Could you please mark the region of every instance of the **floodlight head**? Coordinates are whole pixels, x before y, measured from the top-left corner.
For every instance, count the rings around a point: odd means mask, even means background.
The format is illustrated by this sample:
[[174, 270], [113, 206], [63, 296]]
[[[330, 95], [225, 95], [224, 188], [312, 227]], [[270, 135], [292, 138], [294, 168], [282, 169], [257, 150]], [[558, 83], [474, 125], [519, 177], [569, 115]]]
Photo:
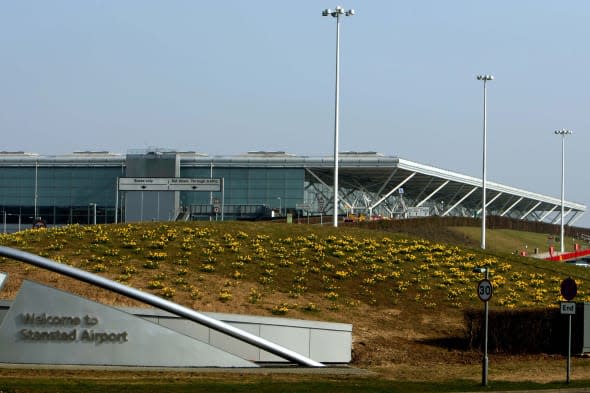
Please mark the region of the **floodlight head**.
[[485, 273], [487, 272], [487, 268], [485, 267], [475, 267], [473, 270], [474, 273]]
[[557, 130], [556, 129], [555, 134], [565, 136], [565, 135], [569, 135], [573, 133], [571, 130], [565, 129], [560, 129], [562, 130]]
[[346, 11], [344, 10], [342, 6], [338, 6], [333, 10], [329, 9], [325, 9], [322, 13], [323, 16], [332, 16], [336, 18], [337, 18], [341, 15], [349, 16], [353, 16], [355, 13], [354, 9], [350, 9]]
[[494, 79], [493, 75], [477, 75], [477, 80], [490, 81]]

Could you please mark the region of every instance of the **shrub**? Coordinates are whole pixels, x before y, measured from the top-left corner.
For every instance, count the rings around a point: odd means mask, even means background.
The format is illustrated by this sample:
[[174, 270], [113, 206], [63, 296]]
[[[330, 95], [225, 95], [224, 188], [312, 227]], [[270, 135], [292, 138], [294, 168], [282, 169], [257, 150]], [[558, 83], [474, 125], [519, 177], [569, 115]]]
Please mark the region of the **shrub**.
[[[514, 354], [531, 353], [564, 353], [567, 347], [564, 343], [564, 337], [567, 337], [567, 321], [560, 313], [558, 309], [521, 309], [515, 310], [497, 311], [493, 310], [488, 313], [488, 348], [490, 352], [498, 352]], [[464, 316], [466, 325], [467, 339], [469, 347], [474, 349], [481, 348], [482, 338], [483, 314], [482, 310], [466, 310]], [[583, 336], [574, 332], [574, 342], [576, 336]]]
[[175, 289], [169, 287], [165, 287], [161, 289], [160, 294], [162, 297], [166, 298], [170, 298], [174, 297], [175, 293]]
[[92, 266], [92, 271], [95, 272], [104, 272], [107, 270], [107, 266], [101, 263], [100, 263]]
[[284, 315], [288, 313], [289, 309], [289, 305], [286, 303], [281, 303], [281, 304], [276, 306], [272, 308], [271, 313], [277, 315]]
[[228, 289], [223, 289], [219, 291], [218, 299], [223, 302], [226, 302], [232, 299], [233, 296], [230, 290]]
[[163, 288], [164, 285], [159, 281], [157, 280], [152, 280], [154, 281], [149, 281], [147, 286], [151, 289], [158, 289]]
[[144, 268], [151, 269], [158, 269], [159, 267], [159, 263], [156, 261], [148, 260], [142, 265]]

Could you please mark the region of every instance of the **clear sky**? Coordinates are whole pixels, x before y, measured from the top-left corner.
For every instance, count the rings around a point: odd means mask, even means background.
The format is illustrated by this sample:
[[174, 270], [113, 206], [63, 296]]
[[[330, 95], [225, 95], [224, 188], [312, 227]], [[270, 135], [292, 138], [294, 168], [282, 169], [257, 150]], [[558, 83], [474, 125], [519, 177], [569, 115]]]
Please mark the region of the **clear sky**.
[[[281, 1], [115, 0], [0, 1], [0, 150], [33, 152], [48, 155], [99, 149], [123, 154], [129, 149], [155, 147], [195, 151], [218, 155], [232, 155], [254, 150], [279, 150], [307, 156], [333, 155], [335, 48], [335, 19], [321, 16], [323, 8], [333, 8], [340, 3], [316, 0]], [[476, 74], [493, 74], [496, 79], [488, 84], [488, 180], [560, 198], [561, 184], [561, 140], [553, 131], [564, 127], [575, 132], [566, 139], [566, 199], [590, 206], [587, 154], [589, 144], [590, 26], [590, 2], [586, 0], [499, 0], [495, 1], [465, 0], [439, 1], [349, 0], [341, 6], [355, 9], [356, 16], [344, 18], [341, 25], [341, 151], [374, 151], [481, 178], [482, 152], [483, 83], [476, 80]], [[590, 212], [575, 225], [590, 226]]]

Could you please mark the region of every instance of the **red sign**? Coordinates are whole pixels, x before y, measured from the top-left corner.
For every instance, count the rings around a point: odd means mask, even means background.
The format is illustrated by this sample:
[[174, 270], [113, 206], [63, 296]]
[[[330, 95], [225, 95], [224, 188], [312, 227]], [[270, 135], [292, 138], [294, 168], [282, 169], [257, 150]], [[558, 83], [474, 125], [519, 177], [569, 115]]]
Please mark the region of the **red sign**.
[[576, 296], [577, 292], [577, 286], [575, 281], [571, 278], [567, 278], [562, 281], [561, 286], [561, 291], [560, 289], [561, 294], [565, 299], [569, 301], [571, 300]]

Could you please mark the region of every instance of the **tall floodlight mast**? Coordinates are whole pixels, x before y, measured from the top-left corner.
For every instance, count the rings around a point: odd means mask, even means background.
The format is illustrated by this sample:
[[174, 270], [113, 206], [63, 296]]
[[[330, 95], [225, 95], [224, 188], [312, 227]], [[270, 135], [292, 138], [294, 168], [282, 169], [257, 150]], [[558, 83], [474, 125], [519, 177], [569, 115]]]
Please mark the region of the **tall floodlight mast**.
[[495, 78], [491, 75], [478, 75], [477, 80], [483, 81], [483, 153], [482, 176], [482, 199], [481, 220], [482, 224], [481, 231], [481, 248], [486, 249], [486, 185], [487, 167], [486, 169], [487, 161], [487, 91], [487, 82]]
[[335, 110], [334, 133], [334, 187], [333, 194], [334, 203], [333, 226], [338, 227], [338, 207], [339, 203], [338, 198], [338, 165], [339, 157], [338, 153], [339, 145], [339, 90], [340, 68], [340, 16], [353, 16], [356, 12], [352, 9], [345, 11], [341, 6], [337, 6], [335, 10], [325, 9], [322, 13], [323, 16], [331, 16], [336, 18], [336, 65], [335, 88]]
[[560, 229], [560, 253], [563, 254], [564, 252], [565, 239], [564, 238], [564, 205], [565, 183], [565, 137], [572, 134], [572, 130], [562, 129], [553, 132], [557, 135], [561, 135], [562, 142], [561, 147], [562, 168], [561, 175], [561, 206]]

